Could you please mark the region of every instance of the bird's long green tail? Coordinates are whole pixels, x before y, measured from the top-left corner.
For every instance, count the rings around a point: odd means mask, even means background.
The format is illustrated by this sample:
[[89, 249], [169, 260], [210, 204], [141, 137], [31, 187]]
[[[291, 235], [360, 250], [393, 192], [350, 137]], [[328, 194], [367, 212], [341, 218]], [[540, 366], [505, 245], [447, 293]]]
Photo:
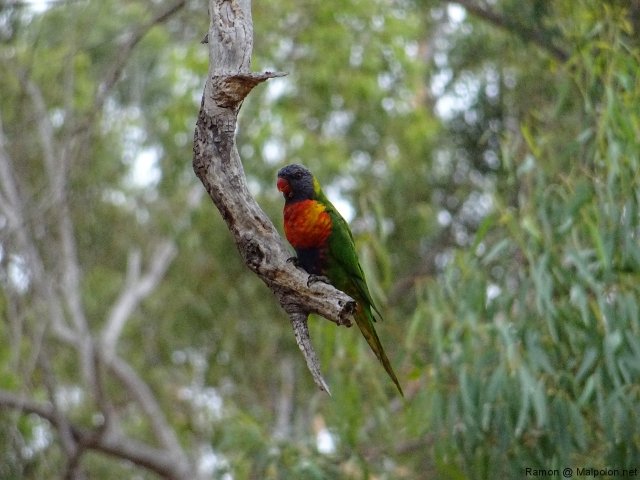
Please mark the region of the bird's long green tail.
[[389, 361], [378, 337], [373, 324], [373, 317], [369, 310], [369, 316], [363, 307], [359, 304], [354, 316], [357, 324], [360, 330], [367, 342], [386, 371], [393, 381], [402, 397], [404, 397], [402, 389]]

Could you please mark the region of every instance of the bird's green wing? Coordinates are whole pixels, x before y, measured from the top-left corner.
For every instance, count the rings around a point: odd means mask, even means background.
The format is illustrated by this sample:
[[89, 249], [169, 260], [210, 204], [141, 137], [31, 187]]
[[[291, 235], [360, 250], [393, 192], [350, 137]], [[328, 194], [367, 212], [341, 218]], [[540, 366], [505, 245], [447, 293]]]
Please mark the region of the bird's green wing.
[[329, 236], [329, 263], [327, 274], [328, 278], [335, 287], [349, 295], [359, 304], [354, 316], [360, 330], [369, 345], [396, 386], [401, 395], [404, 396], [402, 389], [373, 325], [375, 318], [372, 313], [372, 309], [382, 318], [374, 304], [365, 280], [364, 273], [357, 256], [354, 239], [348, 224], [320, 190], [317, 194], [317, 201], [323, 204], [333, 223], [332, 232]]
[[354, 238], [346, 221], [320, 190], [316, 200], [324, 205], [333, 223], [332, 232], [328, 239], [329, 245], [330, 264], [328, 276], [334, 286], [371, 308], [382, 318], [374, 303], [365, 280], [365, 276], [357, 255]]

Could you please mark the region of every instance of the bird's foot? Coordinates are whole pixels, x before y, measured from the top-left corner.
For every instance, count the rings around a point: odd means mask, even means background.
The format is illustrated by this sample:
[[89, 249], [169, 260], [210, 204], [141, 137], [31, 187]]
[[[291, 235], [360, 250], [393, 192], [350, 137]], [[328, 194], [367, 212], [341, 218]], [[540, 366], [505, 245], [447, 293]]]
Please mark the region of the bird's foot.
[[307, 286], [309, 287], [313, 284], [318, 282], [322, 282], [327, 284], [331, 284], [330, 280], [328, 277], [321, 275], [310, 274], [307, 281]]

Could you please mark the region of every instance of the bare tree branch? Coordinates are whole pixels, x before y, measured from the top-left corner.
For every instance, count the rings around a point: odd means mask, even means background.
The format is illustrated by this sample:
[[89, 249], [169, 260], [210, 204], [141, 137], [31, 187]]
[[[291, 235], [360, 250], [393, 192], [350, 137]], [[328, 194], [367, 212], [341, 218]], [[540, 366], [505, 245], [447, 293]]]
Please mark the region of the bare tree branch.
[[136, 28], [129, 34], [127, 39], [121, 43], [118, 51], [106, 71], [102, 76], [102, 81], [98, 86], [93, 105], [88, 114], [76, 123], [68, 122], [72, 127], [68, 129], [68, 135], [69, 139], [74, 138], [75, 136], [84, 132], [84, 138], [81, 140], [87, 142], [88, 138], [87, 133], [87, 128], [103, 110], [104, 104], [113, 90], [121, 76], [124, 69], [135, 47], [141, 41], [151, 28], [166, 21], [186, 4], [186, 0], [177, 0], [177, 1], [163, 8], [154, 14], [150, 20]]
[[54, 136], [54, 130], [50, 120], [42, 93], [36, 84], [28, 78], [21, 77], [21, 81], [31, 100], [33, 106], [35, 119], [44, 160], [45, 169], [50, 185], [50, 191], [51, 197], [49, 201], [54, 204], [61, 202], [64, 193], [66, 174], [66, 169], [62, 167], [58, 153]]
[[[101, 452], [122, 459], [126, 460], [155, 472], [162, 478], [174, 480], [192, 480], [198, 477], [188, 463], [177, 461], [173, 455], [169, 454], [165, 450], [151, 447], [111, 430], [104, 431], [100, 429], [96, 431], [80, 427], [69, 422], [70, 429], [76, 443], [80, 444], [85, 448]], [[5, 408], [10, 408], [37, 415], [53, 424], [57, 425], [56, 415], [53, 408], [50, 404], [42, 404], [27, 396], [0, 389], [0, 405]]]
[[302, 311], [297, 311], [293, 310], [289, 307], [288, 312], [297, 343], [305, 358], [308, 368], [312, 375], [317, 386], [328, 394], [332, 395], [329, 388], [321, 373], [320, 364], [314, 349], [311, 343], [308, 328], [308, 315]]
[[529, 27], [521, 22], [513, 20], [490, 10], [479, 5], [473, 0], [442, 0], [447, 3], [454, 3], [461, 6], [471, 14], [497, 27], [519, 36], [524, 40], [540, 47], [549, 53], [561, 63], [565, 63], [570, 57], [569, 53], [554, 44], [547, 33], [539, 29]]
[[[62, 266], [62, 287], [67, 307], [78, 335], [84, 340], [75, 344], [81, 353], [84, 378], [98, 400], [98, 389], [94, 368], [94, 344], [89, 329], [81, 299], [80, 280], [80, 267], [78, 263], [74, 229], [66, 198], [66, 182], [68, 167], [68, 161], [61, 157], [61, 151], [57, 148], [51, 123], [41, 91], [30, 79], [22, 79], [33, 104], [51, 193], [51, 201], [57, 208]], [[113, 351], [122, 329], [132, 311], [157, 285], [175, 254], [175, 246], [165, 243], [158, 250], [149, 273], [141, 279], [136, 279], [136, 283], [125, 285], [125, 290], [109, 316], [105, 330], [103, 347], [105, 352]], [[114, 87], [133, 49], [153, 26], [164, 21], [184, 6], [186, 0], [178, 0], [155, 14], [149, 21], [134, 30], [128, 39], [122, 46], [104, 78], [97, 95], [93, 112], [100, 112], [106, 99]], [[70, 144], [73, 140], [72, 136], [67, 138], [66, 152], [71, 150]]]
[[[33, 349], [40, 362], [52, 405], [41, 405], [26, 397], [13, 393], [0, 391], [0, 405], [33, 412], [49, 420], [55, 427], [67, 459], [66, 477], [76, 479], [84, 477], [79, 461], [82, 451], [87, 448], [96, 450], [128, 460], [157, 472], [164, 479], [195, 479], [197, 474], [150, 388], [129, 364], [114, 354], [123, 327], [137, 305], [156, 288], [176, 254], [176, 245], [168, 241], [158, 246], [147, 272], [140, 274], [140, 260], [131, 259], [125, 287], [106, 320], [102, 348], [93, 348], [98, 345], [91, 334], [81, 298], [81, 270], [78, 258], [74, 227], [66, 194], [69, 167], [79, 144], [89, 139], [88, 130], [81, 132], [100, 112], [120, 77], [133, 49], [153, 26], [167, 19], [185, 4], [187, 0], [178, 0], [153, 16], [149, 21], [134, 29], [115, 56], [97, 91], [93, 111], [82, 120], [83, 125], [67, 128], [67, 135], [59, 136], [52, 125], [43, 93], [25, 72], [20, 78], [30, 100], [43, 157], [44, 170], [48, 183], [45, 208], [54, 215], [58, 233], [57, 238], [46, 246], [60, 253], [54, 270], [43, 260], [48, 259], [33, 233], [37, 223], [30, 220], [30, 205], [24, 201], [25, 192], [13, 168], [17, 165], [11, 158], [0, 120], [0, 213], [8, 219], [7, 231], [13, 243], [16, 255], [25, 260], [27, 266], [34, 312], [46, 321], [40, 322]], [[80, 352], [80, 365], [87, 385], [92, 391], [99, 409], [105, 417], [105, 422], [95, 432], [74, 426], [57, 405], [55, 380], [49, 364], [53, 364], [44, 344], [49, 325], [53, 327], [53, 334]], [[153, 448], [121, 435], [107, 391], [103, 388], [102, 375], [107, 372], [118, 379], [139, 405], [148, 418], [160, 448]]]
[[173, 430], [167, 421], [153, 393], [147, 384], [142, 380], [131, 366], [127, 362], [116, 356], [110, 356], [107, 358], [103, 358], [105, 364], [115, 376], [137, 400], [145, 414], [148, 418], [155, 434], [163, 448], [179, 456], [182, 461], [186, 462], [186, 456]]
[[[31, 96], [40, 126], [39, 131], [45, 159], [45, 169], [50, 179], [51, 197], [56, 199], [51, 206], [59, 216], [61, 263], [63, 274], [63, 281], [60, 285], [45, 268], [25, 222], [24, 208], [5, 146], [6, 142], [0, 129], [0, 169], [2, 188], [9, 200], [3, 208], [8, 214], [8, 219], [27, 260], [31, 280], [38, 292], [36, 298], [46, 299], [47, 318], [53, 318], [54, 331], [58, 337], [79, 350], [81, 355], [81, 365], [88, 387], [92, 389], [95, 399], [106, 418], [106, 427], [110, 427], [111, 408], [101, 384], [96, 353], [103, 354], [105, 350], [94, 353], [93, 341], [88, 328], [80, 298], [80, 279], [74, 233], [64, 193], [65, 179], [57, 182], [52, 176], [60, 174], [60, 160], [56, 155], [54, 142], [43, 100], [37, 87], [31, 84]], [[126, 362], [110, 355], [104, 362], [111, 371], [131, 393], [147, 415], [158, 440], [163, 447], [162, 460], [185, 471], [190, 471], [189, 462], [171, 428], [162, 413], [151, 391]], [[134, 282], [129, 283], [130, 290], [125, 290], [114, 311], [120, 315], [112, 315], [109, 323], [112, 327], [107, 335], [107, 347], [114, 349], [125, 321], [138, 303], [156, 287], [174, 256], [177, 248], [170, 242], [165, 242], [159, 246], [149, 271], [141, 279], [138, 267]], [[67, 474], [68, 478], [80, 478], [82, 474], [78, 464], [78, 450], [74, 448], [66, 419], [53, 407], [51, 420], [59, 431], [62, 444], [69, 460]], [[68, 309], [75, 327], [71, 329], [66, 326], [64, 310], [60, 303], [59, 290], [53, 286], [58, 283], [66, 299]], [[124, 459], [130, 454], [120, 451], [122, 445], [128, 443], [117, 440], [111, 447]], [[55, 406], [55, 386], [49, 382], [50, 395]], [[195, 478], [192, 474], [183, 478]], [[156, 470], [153, 465], [144, 465]]]
[[9, 155], [6, 148], [7, 143], [3, 127], [2, 118], [2, 114], [0, 111], [0, 187], [3, 193], [0, 208], [7, 219], [11, 229], [15, 229], [23, 223], [23, 218], [17, 208], [20, 204], [19, 199], [19, 195]]
[[[78, 334], [88, 337], [88, 325], [80, 297], [80, 269], [78, 263], [73, 224], [66, 199], [66, 181], [69, 162], [64, 159], [55, 139], [54, 131], [41, 90], [30, 78], [20, 78], [31, 99], [33, 107], [48, 180], [50, 195], [48, 199], [49, 207], [55, 206], [61, 241], [63, 280], [62, 284], [68, 309]], [[88, 354], [86, 364], [90, 363]]]
[[74, 228], [67, 200], [66, 189], [66, 181], [69, 161], [62, 158], [61, 153], [54, 136], [54, 129], [51, 123], [42, 92], [36, 84], [28, 78], [22, 78], [21, 80], [32, 102], [49, 186], [48, 208], [53, 208], [53, 213], [57, 218], [57, 223], [60, 241], [61, 263], [61, 286], [65, 302], [77, 335], [83, 340], [76, 345], [80, 352], [82, 360], [80, 364], [85, 383], [90, 388], [97, 400], [96, 374], [93, 370], [94, 364], [93, 343], [81, 298], [80, 281], [80, 267], [78, 262]]
[[[207, 40], [209, 49], [210, 64], [194, 138], [194, 150], [193, 167], [231, 231], [237, 247], [247, 266], [262, 279], [275, 295], [278, 302], [290, 316], [299, 342], [305, 340], [303, 352], [309, 365], [318, 365], [310, 343], [301, 316], [305, 317], [310, 313], [316, 313], [340, 325], [349, 325], [355, 304], [351, 298], [329, 285], [317, 283], [310, 287], [306, 284], [309, 277], [286, 260], [291, 256], [272, 223], [250, 195], [234, 138], [238, 112], [243, 100], [255, 85], [272, 77], [282, 75], [269, 72], [262, 74], [250, 73], [250, 61], [253, 43], [253, 27], [249, 0], [210, 0], [209, 7], [211, 19]], [[317, 369], [312, 371], [317, 384], [326, 391], [326, 384]]]
[[[100, 429], [111, 430], [111, 407], [105, 396], [100, 376], [100, 365], [104, 364], [109, 371], [115, 376], [139, 404], [150, 423], [155, 435], [163, 449], [164, 460], [175, 468], [186, 471], [190, 470], [189, 461], [173, 430], [167, 421], [152, 391], [127, 362], [111, 353], [106, 356], [103, 350], [93, 352], [100, 357], [94, 360], [98, 365], [94, 365], [93, 372], [96, 372], [97, 400], [105, 417], [105, 425]], [[15, 401], [16, 395], [5, 392], [8, 397], [3, 400], [0, 389], [0, 406], [4, 402], [15, 408], [22, 408]], [[41, 412], [34, 412], [46, 418], [58, 426], [53, 410], [49, 417]], [[67, 342], [79, 348], [80, 338], [75, 335]], [[153, 470], [157, 468], [146, 463], [139, 464]], [[126, 459], [128, 456], [105, 451]], [[136, 444], [134, 448], [143, 448], [143, 444]], [[197, 478], [192, 475], [184, 477], [191, 479]], [[117, 447], [114, 451], [121, 452], [121, 448]], [[113, 445], [117, 445], [120, 440], [114, 441]], [[83, 443], [88, 440], [84, 436]], [[90, 442], [89, 447], [95, 444]], [[22, 396], [19, 398], [26, 399], [26, 397]], [[31, 411], [28, 407], [24, 410]], [[102, 445], [99, 449], [103, 449]]]
[[158, 12], [147, 22], [135, 30], [126, 41], [122, 44], [116, 57], [105, 75], [103, 76], [103, 80], [99, 87], [93, 111], [99, 111], [103, 108], [104, 103], [116, 84], [134, 48], [152, 27], [165, 21], [169, 18], [186, 4], [186, 0], [177, 0], [177, 1]]
[[43, 346], [40, 350], [38, 358], [38, 363], [43, 374], [43, 381], [47, 390], [55, 419], [55, 423], [58, 430], [63, 450], [66, 456], [66, 467], [65, 478], [71, 480], [83, 480], [87, 478], [80, 465], [80, 459], [82, 450], [75, 440], [69, 420], [63, 413], [59, 405], [57, 394], [57, 387], [50, 364], [50, 355], [47, 348]]
[[[290, 355], [286, 355], [280, 361], [280, 373], [281, 383], [280, 394], [276, 406], [276, 418], [272, 437], [276, 440], [285, 440], [291, 437], [293, 410], [294, 410], [295, 376], [294, 362]], [[305, 321], [307, 316], [304, 316]]]
[[121, 293], [108, 316], [102, 334], [102, 348], [106, 356], [115, 351], [116, 345], [124, 326], [132, 313], [142, 300], [152, 293], [160, 282], [171, 262], [177, 254], [177, 249], [173, 242], [167, 240], [160, 244], [155, 251], [149, 271], [144, 276], [140, 277], [140, 266], [141, 260], [139, 251], [135, 250], [129, 256], [126, 279]]
[[17, 183], [11, 160], [6, 149], [6, 142], [0, 114], [0, 186], [4, 193], [5, 200], [0, 207], [8, 222], [8, 230], [15, 236], [17, 245], [19, 245], [21, 250], [18, 254], [22, 255], [29, 270], [30, 280], [41, 295], [40, 296], [47, 305], [47, 310], [51, 319], [54, 332], [61, 338], [72, 344], [76, 339], [76, 333], [67, 325], [62, 307], [56, 295], [52, 284], [47, 279], [44, 266], [37, 249], [33, 243], [25, 221], [26, 214]]

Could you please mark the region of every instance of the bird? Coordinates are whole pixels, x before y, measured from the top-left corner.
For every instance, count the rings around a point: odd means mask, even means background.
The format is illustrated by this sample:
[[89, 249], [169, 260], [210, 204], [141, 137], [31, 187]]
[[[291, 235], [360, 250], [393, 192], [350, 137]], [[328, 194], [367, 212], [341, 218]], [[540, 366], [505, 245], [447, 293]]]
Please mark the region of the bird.
[[309, 274], [309, 282], [323, 281], [346, 293], [356, 302], [356, 308], [353, 315], [356, 323], [365, 339], [403, 397], [403, 391], [384, 350], [374, 327], [375, 320], [374, 311], [382, 320], [382, 316], [373, 301], [357, 254], [353, 235], [346, 221], [328, 199], [310, 170], [299, 164], [290, 164], [280, 169], [277, 174], [277, 187], [284, 197], [284, 228], [285, 236], [296, 252], [295, 263]]

